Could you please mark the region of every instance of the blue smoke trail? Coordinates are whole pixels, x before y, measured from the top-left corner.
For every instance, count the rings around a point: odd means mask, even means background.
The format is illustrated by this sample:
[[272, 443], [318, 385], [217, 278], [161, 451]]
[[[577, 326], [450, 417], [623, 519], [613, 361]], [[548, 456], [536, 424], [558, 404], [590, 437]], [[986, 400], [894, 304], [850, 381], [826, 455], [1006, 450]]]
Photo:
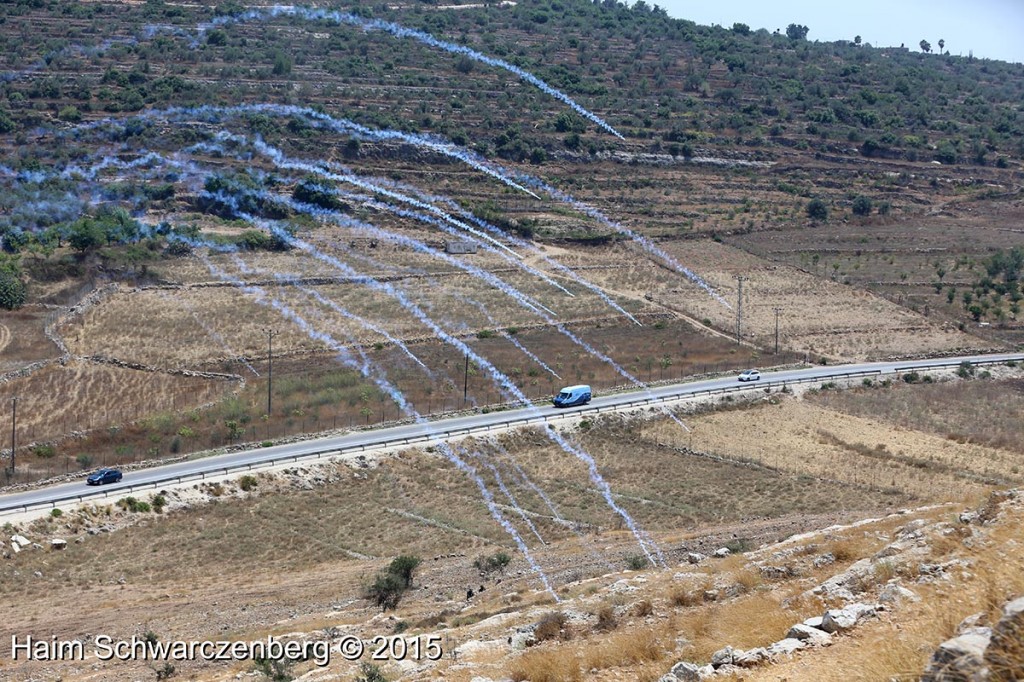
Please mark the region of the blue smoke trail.
[[[440, 337], [464, 351], [468, 355], [475, 358], [477, 364], [487, 369], [503, 389], [513, 395], [525, 405], [529, 406], [530, 402], [511, 381], [496, 369], [491, 363], [472, 351], [464, 344], [446, 333], [430, 321], [420, 309], [410, 302], [399, 292], [389, 285], [374, 283], [398, 294], [396, 298]], [[587, 463], [591, 478], [601, 491], [610, 507], [622, 516], [640, 543], [641, 547], [653, 564], [653, 559], [647, 550], [645, 538], [641, 535], [628, 513], [617, 505], [612, 497], [610, 489], [597, 470], [596, 464], [589, 455], [568, 443], [557, 432], [550, 430], [546, 434], [566, 451]], [[289, 243], [298, 244], [319, 258], [330, 258], [320, 254], [308, 244], [303, 247], [304, 243], [293, 239], [288, 235], [284, 237]], [[660, 557], [661, 553], [653, 542], [651, 544]], [[395, 235], [389, 235], [392, 239]]]
[[[382, 336], [397, 347], [426, 372], [428, 376], [433, 377], [433, 373], [408, 347], [402, 340], [392, 335], [388, 331], [364, 318], [351, 312], [325, 297], [314, 289], [296, 283], [297, 288], [345, 318], [353, 320], [364, 327]], [[285, 282], [291, 279], [294, 283], [294, 278], [288, 278], [281, 275], [276, 275]]]
[[544, 545], [548, 544], [543, 538], [525, 511], [517, 501], [513, 494], [506, 486], [498, 470], [494, 465], [487, 461], [482, 452], [469, 453], [463, 448], [459, 448], [460, 454], [475, 457], [492, 473], [499, 488], [503, 494], [526, 524], [537, 539]]
[[488, 442], [490, 447], [494, 448], [502, 457], [495, 456], [495, 461], [509, 466], [522, 483], [540, 497], [552, 514], [555, 520], [560, 524], [569, 527], [573, 533], [587, 549], [588, 553], [606, 566], [610, 570], [614, 570], [614, 566], [600, 553], [591, 548], [592, 542], [587, 542], [585, 537], [577, 528], [575, 523], [564, 518], [554, 503], [542, 489], [533, 482], [511, 454], [498, 442], [497, 438], [491, 438]]
[[579, 114], [620, 139], [625, 139], [620, 133], [598, 116], [583, 107], [565, 94], [523, 69], [503, 60], [490, 57], [470, 48], [438, 39], [422, 31], [405, 27], [393, 22], [376, 19], [367, 19], [347, 12], [292, 6], [274, 6], [267, 9], [258, 9], [227, 17], [218, 17], [207, 25], [198, 27], [200, 36], [210, 28], [235, 23], [271, 18], [283, 15], [293, 16], [312, 21], [323, 20], [357, 27], [367, 31], [381, 31], [399, 38], [411, 38], [431, 47], [437, 48], [455, 55], [464, 56], [483, 64], [509, 71], [521, 79], [566, 104]]
[[[528, 357], [556, 378], [561, 379], [561, 377], [536, 355], [520, 343], [514, 336], [503, 330], [501, 336], [509, 341]], [[475, 307], [485, 315], [491, 326], [497, 329], [501, 326], [489, 312], [484, 304], [469, 298], [454, 293], [453, 296], [471, 306]]]
[[[550, 186], [542, 180], [521, 172], [510, 172], [499, 165], [482, 158], [477, 154], [436, 137], [413, 134], [390, 130], [376, 131], [343, 119], [338, 119], [319, 111], [291, 105], [253, 104], [227, 108], [207, 106], [195, 108], [174, 108], [145, 112], [136, 118], [205, 120], [214, 123], [221, 123], [224, 117], [240, 115], [247, 112], [256, 112], [284, 116], [296, 116], [320, 123], [332, 131], [377, 140], [396, 139], [440, 153], [456, 159], [499, 180], [510, 187], [538, 196], [523, 185], [531, 186], [546, 192], [554, 198], [593, 218], [609, 228], [629, 238], [668, 267], [691, 280], [703, 290], [729, 309], [730, 305], [705, 281], [647, 238], [610, 219], [599, 211]], [[559, 269], [600, 296], [610, 305], [639, 325], [635, 317], [623, 310], [595, 286], [584, 280], [567, 268], [558, 264]], [[105, 119], [81, 125], [75, 130], [85, 130], [97, 127], [120, 124], [118, 119]]]
[[[354, 226], [406, 244], [421, 252], [442, 257], [446, 261], [487, 282], [535, 313], [574, 343], [614, 369], [622, 377], [644, 390], [648, 397], [652, 396], [647, 384], [635, 377], [608, 356], [581, 339], [550, 316], [546, 307], [534, 301], [498, 278], [487, 272], [429, 248], [417, 240], [387, 232], [368, 224], [340, 215], [337, 211], [295, 201], [291, 199], [271, 196], [261, 192], [254, 192], [259, 198], [283, 204], [297, 211], [344, 226]], [[275, 165], [309, 171], [313, 168], [310, 164], [288, 160], [283, 154], [268, 145], [264, 145]], [[237, 201], [220, 193], [216, 195], [203, 194], [222, 201], [245, 220], [254, 221], [254, 217], [238, 209]], [[661, 405], [660, 410], [685, 430], [689, 432], [690, 428], [665, 406]], [[242, 190], [241, 194], [253, 194], [253, 190]], [[332, 174], [320, 171], [329, 178]]]
[[[220, 269], [203, 256], [204, 263], [213, 275], [224, 281], [228, 282], [250, 295], [257, 304], [273, 308], [285, 318], [300, 327], [310, 338], [323, 343], [336, 352], [340, 362], [358, 370], [368, 379], [372, 381], [398, 405], [400, 409], [431, 433], [430, 423], [409, 404], [401, 393], [379, 372], [369, 372], [368, 368], [356, 362], [349, 351], [332, 337], [315, 329], [301, 316], [279, 300], [268, 296], [262, 288], [250, 285]], [[481, 493], [492, 516], [513, 539], [547, 590], [557, 602], [559, 598], [551, 586], [545, 573], [533, 557], [523, 539], [497, 506], [492, 495], [475, 469], [456, 454], [447, 443], [439, 440], [434, 444], [458, 468], [473, 479]]]
[[[441, 340], [457, 349], [489, 374], [500, 389], [515, 398], [534, 415], [541, 413], [510, 379], [489, 361], [460, 340], [439, 327], [418, 305], [413, 302], [400, 290], [388, 283], [369, 279], [364, 282], [372, 288], [393, 298]], [[648, 550], [648, 542], [664, 565], [663, 555], [657, 545], [642, 533], [628, 512], [616, 503], [609, 485], [599, 472], [595, 460], [587, 453], [568, 442], [562, 435], [548, 425], [542, 432], [567, 452], [586, 464], [589, 476], [608, 504], [627, 524], [651, 564], [659, 563]], [[238, 213], [240, 218], [270, 230], [288, 243], [351, 277], [355, 272], [349, 265], [327, 254], [322, 253], [312, 245], [267, 222]]]

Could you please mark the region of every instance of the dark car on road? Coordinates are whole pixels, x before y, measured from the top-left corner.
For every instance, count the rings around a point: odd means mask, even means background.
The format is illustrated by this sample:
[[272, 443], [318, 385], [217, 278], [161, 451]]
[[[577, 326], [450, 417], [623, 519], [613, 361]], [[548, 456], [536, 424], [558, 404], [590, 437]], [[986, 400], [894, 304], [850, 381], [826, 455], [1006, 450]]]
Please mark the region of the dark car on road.
[[105, 468], [97, 471], [90, 475], [87, 479], [87, 485], [103, 485], [101, 484], [120, 482], [123, 477], [122, 471], [115, 469]]

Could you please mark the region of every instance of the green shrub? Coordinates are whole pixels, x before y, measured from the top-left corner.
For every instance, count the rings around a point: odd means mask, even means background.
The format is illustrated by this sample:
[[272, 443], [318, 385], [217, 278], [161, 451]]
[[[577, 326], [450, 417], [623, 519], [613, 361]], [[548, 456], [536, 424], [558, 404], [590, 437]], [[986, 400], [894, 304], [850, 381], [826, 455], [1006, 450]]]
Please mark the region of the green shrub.
[[252, 475], [246, 474], [239, 478], [239, 486], [243, 491], [248, 492], [255, 488], [258, 484], [258, 481], [256, 477]]
[[634, 554], [627, 557], [625, 561], [627, 566], [631, 570], [641, 570], [647, 567], [649, 563], [648, 559], [643, 555]]
[[473, 565], [483, 574], [488, 575], [494, 572], [503, 573], [511, 561], [511, 556], [504, 552], [498, 552], [494, 554], [486, 557], [479, 557], [475, 560]]
[[401, 555], [393, 560], [387, 569], [389, 574], [393, 575], [400, 579], [407, 589], [412, 583], [414, 573], [416, 569], [421, 563], [421, 558], [410, 555]]
[[62, 510], [58, 508], [53, 508], [55, 509], [52, 509], [50, 514], [52, 518], [60, 518], [63, 514]]

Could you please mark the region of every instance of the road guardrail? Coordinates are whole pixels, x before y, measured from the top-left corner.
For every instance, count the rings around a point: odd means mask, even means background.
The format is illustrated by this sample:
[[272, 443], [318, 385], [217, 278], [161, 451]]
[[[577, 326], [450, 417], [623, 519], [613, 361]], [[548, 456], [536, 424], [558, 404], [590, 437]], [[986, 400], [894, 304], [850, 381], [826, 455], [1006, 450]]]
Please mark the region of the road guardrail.
[[[209, 476], [218, 476], [270, 468], [290, 461], [296, 463], [328, 457], [342, 457], [371, 449], [388, 449], [422, 443], [444, 441], [456, 437], [490, 432], [494, 429], [507, 430], [511, 428], [561, 421], [591, 413], [597, 414], [634, 409], [701, 396], [755, 391], [806, 383], [821, 383], [864, 376], [900, 375], [905, 372], [958, 367], [965, 361], [958, 359], [946, 362], [939, 360], [924, 366], [898, 366], [888, 370], [876, 369], [841, 372], [820, 376], [768, 381], [688, 391], [685, 384], [680, 385], [678, 391], [667, 395], [646, 397], [612, 405], [573, 410], [552, 415], [529, 415], [476, 426], [457, 428], [430, 434], [389, 438], [380, 441], [340, 447], [334, 445], [302, 454], [289, 454], [258, 461], [224, 467], [218, 466], [205, 471], [182, 475], [172, 475], [151, 481], [119, 487], [70, 493], [42, 502], [27, 504], [0, 505], [0, 516], [58, 507], [60, 503], [79, 502], [99, 498], [121, 497], [142, 490], [156, 489], [164, 485], [184, 483], [195, 480], [204, 480]], [[1014, 357], [971, 361], [971, 365], [1002, 364], [1011, 361], [1024, 362], [1024, 355]]]

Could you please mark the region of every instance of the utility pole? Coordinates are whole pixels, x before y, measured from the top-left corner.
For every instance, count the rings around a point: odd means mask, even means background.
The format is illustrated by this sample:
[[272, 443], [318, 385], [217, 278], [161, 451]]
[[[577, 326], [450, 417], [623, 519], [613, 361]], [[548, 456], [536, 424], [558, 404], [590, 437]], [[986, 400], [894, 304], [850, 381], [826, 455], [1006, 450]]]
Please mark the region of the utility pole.
[[467, 401], [468, 391], [468, 378], [469, 360], [469, 356], [467, 352], [465, 359], [464, 386], [464, 393], [463, 406], [464, 408]]
[[775, 316], [775, 355], [778, 355], [779, 351], [779, 315], [781, 311], [781, 307], [774, 307], [773, 309]]
[[272, 408], [272, 339], [279, 333], [269, 328], [266, 328], [262, 331], [267, 334], [268, 342], [268, 378], [267, 401], [267, 414], [269, 419]]
[[736, 279], [738, 283], [738, 300], [737, 309], [736, 332], [736, 343], [741, 344], [742, 318], [743, 292], [743, 282], [748, 280], [748, 277], [741, 275], [736, 275]]
[[17, 395], [12, 398], [12, 419], [11, 442], [11, 474], [15, 474], [16, 433], [16, 417]]

